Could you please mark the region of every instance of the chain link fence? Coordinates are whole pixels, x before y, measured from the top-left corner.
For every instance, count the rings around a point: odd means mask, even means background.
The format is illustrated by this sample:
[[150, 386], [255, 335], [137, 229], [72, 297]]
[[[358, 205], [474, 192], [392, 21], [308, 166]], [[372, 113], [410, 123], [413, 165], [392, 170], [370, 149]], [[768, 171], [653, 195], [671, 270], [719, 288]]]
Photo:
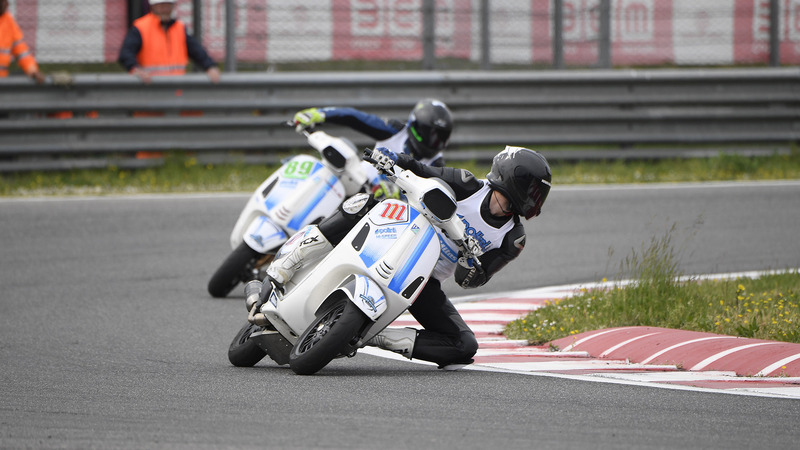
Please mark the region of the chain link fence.
[[[455, 68], [460, 61], [463, 67], [510, 67], [515, 68], [733, 65], [796, 64], [800, 61], [800, 0], [305, 0], [301, 2], [281, 0], [178, 0], [176, 15], [195, 32], [215, 59], [255, 65], [349, 61], [405, 61], [408, 68]], [[114, 63], [133, 12], [147, 10], [146, 0], [10, 0], [10, 12], [15, 16], [40, 63]], [[234, 21], [226, 21], [226, 2], [233, 2]], [[226, 48], [235, 48], [235, 57], [226, 54]], [[192, 23], [199, 17], [199, 28]]]

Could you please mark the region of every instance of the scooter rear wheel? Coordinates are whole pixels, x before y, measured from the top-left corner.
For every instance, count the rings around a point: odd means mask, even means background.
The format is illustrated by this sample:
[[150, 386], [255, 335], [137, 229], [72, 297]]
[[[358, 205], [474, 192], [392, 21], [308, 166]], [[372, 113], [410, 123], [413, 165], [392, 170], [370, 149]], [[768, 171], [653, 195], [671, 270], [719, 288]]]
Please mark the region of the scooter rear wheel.
[[289, 364], [291, 369], [297, 374], [304, 375], [312, 375], [324, 367], [337, 356], [352, 352], [354, 341], [369, 319], [347, 297], [342, 297], [332, 303], [326, 308], [321, 311], [297, 341], [291, 351]]
[[227, 296], [239, 283], [249, 281], [252, 277], [252, 272], [258, 262], [266, 256], [254, 250], [243, 242], [237, 248], [233, 250], [216, 271], [208, 282], [208, 291], [211, 296], [217, 298], [222, 298]]

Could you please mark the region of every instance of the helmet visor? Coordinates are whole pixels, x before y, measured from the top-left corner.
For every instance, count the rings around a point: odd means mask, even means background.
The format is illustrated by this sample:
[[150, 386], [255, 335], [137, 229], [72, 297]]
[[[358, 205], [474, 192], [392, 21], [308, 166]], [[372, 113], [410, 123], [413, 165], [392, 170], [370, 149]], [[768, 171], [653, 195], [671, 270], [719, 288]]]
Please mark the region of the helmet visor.
[[542, 207], [549, 193], [551, 186], [550, 182], [532, 176], [517, 168], [514, 179], [515, 187], [515, 192], [526, 194], [523, 198], [518, 199], [520, 211], [518, 213], [526, 218], [526, 220], [539, 215]]
[[451, 132], [449, 129], [443, 129], [435, 127], [423, 125], [416, 123], [412, 123], [409, 127], [409, 140], [411, 145], [418, 154], [424, 157], [432, 157], [444, 149], [447, 145]]

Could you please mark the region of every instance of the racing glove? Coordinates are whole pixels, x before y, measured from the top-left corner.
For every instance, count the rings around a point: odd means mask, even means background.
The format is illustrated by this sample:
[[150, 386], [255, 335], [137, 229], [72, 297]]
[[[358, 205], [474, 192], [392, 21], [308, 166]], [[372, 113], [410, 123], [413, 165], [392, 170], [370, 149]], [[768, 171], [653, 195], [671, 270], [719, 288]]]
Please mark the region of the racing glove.
[[392, 151], [385, 147], [376, 147], [370, 156], [375, 162], [375, 166], [380, 170], [386, 172], [394, 166], [397, 161], [397, 155]]
[[296, 113], [293, 120], [296, 130], [299, 132], [309, 128], [313, 128], [315, 125], [323, 123], [325, 120], [325, 113], [316, 108], [307, 108]]
[[486, 283], [488, 280], [487, 274], [480, 265], [476, 264], [474, 259], [466, 257], [460, 253], [456, 267], [455, 274], [455, 280], [461, 287], [466, 289], [479, 287]]
[[379, 201], [386, 199], [400, 199], [400, 189], [394, 184], [388, 181], [382, 180], [372, 188], [372, 192], [375, 199]]
[[478, 257], [483, 254], [483, 250], [477, 240], [472, 236], [466, 236], [462, 244], [463, 251], [459, 251], [459, 256], [455, 274], [455, 278], [458, 284], [463, 288], [473, 288], [478, 287], [484, 284], [488, 281], [487, 275], [482, 266]]

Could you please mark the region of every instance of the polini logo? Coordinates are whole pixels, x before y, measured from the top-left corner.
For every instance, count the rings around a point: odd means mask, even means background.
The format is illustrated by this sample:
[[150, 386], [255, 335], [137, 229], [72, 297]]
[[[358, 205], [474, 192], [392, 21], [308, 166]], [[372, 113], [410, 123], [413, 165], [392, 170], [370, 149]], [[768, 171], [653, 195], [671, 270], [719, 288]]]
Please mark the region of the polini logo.
[[396, 239], [398, 234], [395, 227], [387, 227], [383, 228], [379, 228], [375, 230], [375, 237], [379, 239]]
[[491, 244], [491, 241], [487, 241], [484, 237], [483, 232], [475, 229], [474, 227], [470, 226], [469, 222], [462, 215], [458, 214], [458, 216], [462, 221], [465, 225], [465, 234], [472, 237], [476, 239], [479, 244], [481, 249], [485, 251], [487, 247]]

